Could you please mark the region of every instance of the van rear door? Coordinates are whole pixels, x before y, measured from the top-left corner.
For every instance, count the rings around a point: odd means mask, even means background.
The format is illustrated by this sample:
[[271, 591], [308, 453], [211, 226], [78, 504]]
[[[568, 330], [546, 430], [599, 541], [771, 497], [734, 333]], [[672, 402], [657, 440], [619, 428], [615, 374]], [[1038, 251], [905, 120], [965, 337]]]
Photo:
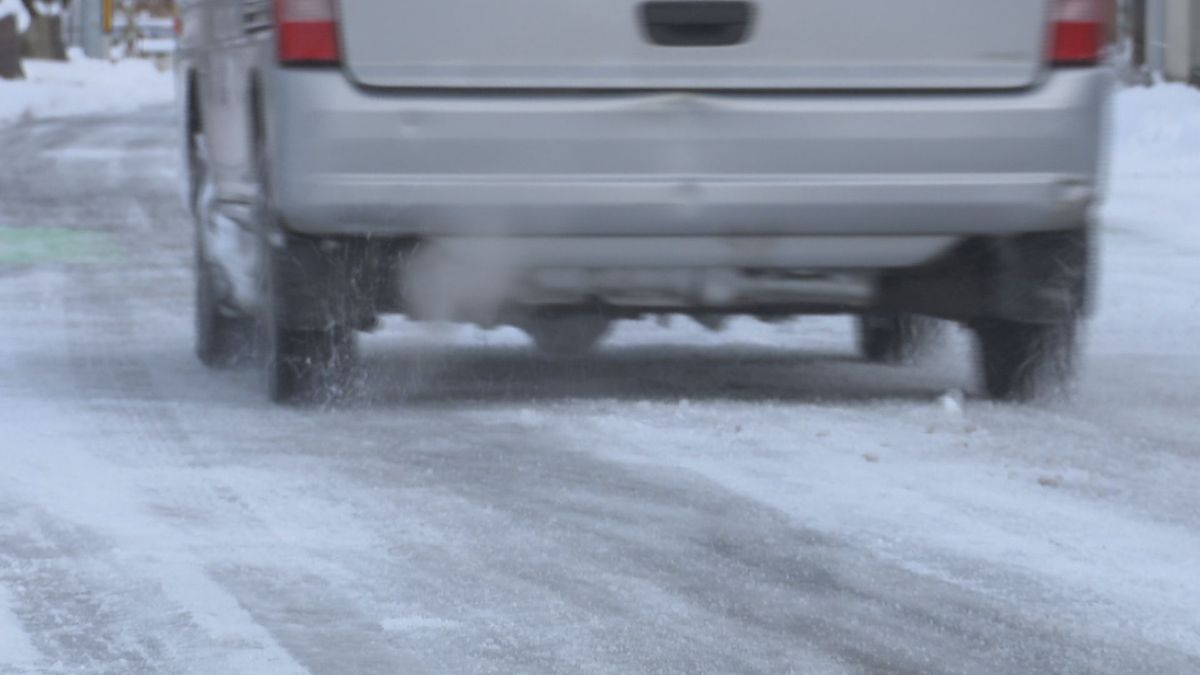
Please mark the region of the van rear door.
[[384, 87], [702, 89], [810, 89], [833, 90], [1016, 88], [1034, 83], [1046, 60], [1050, 0], [661, 0], [342, 0], [339, 4], [343, 56], [349, 77], [363, 85]]

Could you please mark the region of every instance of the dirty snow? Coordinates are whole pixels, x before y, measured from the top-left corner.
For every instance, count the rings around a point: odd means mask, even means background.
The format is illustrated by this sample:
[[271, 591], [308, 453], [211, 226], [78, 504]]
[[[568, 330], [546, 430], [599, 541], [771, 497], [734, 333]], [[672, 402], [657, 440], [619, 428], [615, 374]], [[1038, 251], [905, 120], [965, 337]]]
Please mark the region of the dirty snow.
[[174, 84], [172, 72], [158, 69], [150, 60], [131, 59], [114, 62], [85, 58], [76, 51], [69, 62], [25, 59], [23, 63], [26, 79], [13, 81], [0, 79], [0, 127], [27, 119], [55, 118], [80, 115], [128, 112], [144, 106], [168, 102], [174, 100]]
[[170, 166], [174, 126], [169, 105], [83, 125], [67, 119], [32, 123], [45, 147], [30, 148], [22, 129], [0, 130], [0, 152], [19, 152], [20, 171], [0, 162], [0, 243], [21, 241], [25, 254], [0, 263], [0, 672], [708, 672], [1200, 672], [1200, 421], [1200, 226], [1200, 93], [1182, 86], [1122, 90], [1114, 108], [1112, 180], [1101, 218], [1100, 301], [1075, 399], [1038, 406], [997, 405], [982, 400], [972, 379], [968, 336], [950, 329], [940, 352], [919, 367], [889, 368], [860, 363], [853, 354], [849, 321], [836, 318], [769, 323], [740, 318], [716, 334], [685, 318], [620, 323], [605, 350], [583, 363], [541, 359], [515, 329], [423, 328], [395, 318], [363, 344], [366, 373], [359, 398], [337, 411], [295, 411], [265, 404], [251, 372], [207, 372], [190, 356], [190, 232], [174, 196]]

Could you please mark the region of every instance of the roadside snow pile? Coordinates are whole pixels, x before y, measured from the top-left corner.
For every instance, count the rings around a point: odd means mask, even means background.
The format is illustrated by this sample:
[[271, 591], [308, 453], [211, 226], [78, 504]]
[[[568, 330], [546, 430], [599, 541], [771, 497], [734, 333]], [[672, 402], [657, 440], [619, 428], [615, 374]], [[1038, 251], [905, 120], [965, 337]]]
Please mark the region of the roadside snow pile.
[[1200, 90], [1178, 83], [1158, 83], [1150, 87], [1137, 87], [1120, 90], [1115, 100], [1113, 120], [1113, 172], [1122, 176], [1158, 176], [1194, 173], [1200, 170]]
[[171, 71], [161, 72], [149, 61], [137, 59], [113, 63], [74, 56], [70, 62], [27, 60], [23, 63], [27, 79], [23, 81], [0, 80], [0, 126], [11, 124], [26, 118], [46, 118], [98, 113], [123, 113], [151, 104], [168, 102], [174, 99], [174, 86]]
[[[1112, 134], [1113, 150], [1109, 188], [1100, 212], [1102, 231], [1098, 312], [1089, 330], [1087, 351], [1095, 362], [1108, 358], [1137, 358], [1132, 370], [1155, 372], [1165, 355], [1198, 355], [1196, 334], [1200, 331], [1200, 266], [1200, 229], [1195, 224], [1200, 205], [1200, 91], [1181, 84], [1158, 83], [1152, 86], [1124, 89], [1116, 96]], [[1193, 371], [1173, 366], [1162, 370], [1165, 382]], [[1169, 425], [1157, 417], [1146, 417]]]

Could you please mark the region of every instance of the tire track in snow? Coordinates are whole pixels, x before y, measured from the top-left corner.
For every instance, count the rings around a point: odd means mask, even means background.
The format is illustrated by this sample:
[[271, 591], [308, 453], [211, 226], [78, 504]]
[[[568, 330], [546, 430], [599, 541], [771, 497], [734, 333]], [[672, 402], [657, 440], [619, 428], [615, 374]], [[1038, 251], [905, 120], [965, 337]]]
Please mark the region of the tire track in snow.
[[[5, 460], [16, 465], [9, 494], [19, 496], [18, 511], [33, 514], [0, 543], [0, 572], [15, 588], [11, 609], [43, 656], [46, 667], [81, 668], [88, 672], [181, 672], [198, 663], [204, 672], [305, 672], [207, 571], [207, 559], [190, 548], [216, 545], [184, 536], [146, 500], [155, 494], [156, 463], [187, 446], [189, 442], [155, 392], [145, 366], [120, 348], [137, 341], [124, 295], [137, 290], [111, 287], [112, 277], [129, 267], [56, 266], [17, 274], [6, 282], [6, 299], [34, 296], [39, 301], [5, 303], [6, 310], [25, 308], [21, 315], [8, 311], [0, 332], [5, 345], [37, 344], [11, 372], [3, 414]], [[0, 169], [0, 182], [25, 190], [22, 202], [6, 202], [0, 212], [34, 227], [67, 219], [84, 203], [92, 212], [84, 224], [139, 241], [127, 249], [144, 257], [149, 213], [141, 204], [157, 202], [162, 166], [142, 166], [148, 177], [120, 166], [89, 177], [87, 169], [62, 158], [50, 161], [43, 155], [77, 143], [120, 148], [140, 132], [114, 120], [76, 120], [37, 125], [31, 133], [0, 132], [0, 147], [17, 149], [22, 160]], [[199, 510], [232, 503], [198, 489], [189, 494], [209, 497]], [[125, 214], [144, 224], [139, 231], [122, 230]]]
[[[344, 414], [312, 415], [269, 408], [238, 374], [205, 375], [184, 351], [186, 230], [172, 230], [174, 195], [161, 162], [88, 177], [85, 165], [63, 156], [31, 163], [20, 214], [97, 228], [124, 241], [128, 266], [118, 269], [55, 269], [34, 280], [7, 277], [0, 350], [27, 339], [46, 343], [16, 353], [36, 359], [2, 371], [23, 381], [0, 383], [0, 421], [8, 433], [1, 494], [18, 496], [0, 580], [33, 578], [33, 588], [11, 598], [13, 612], [37, 647], [101, 671], [123, 656], [152, 670], [421, 672], [401, 665], [398, 653], [414, 643], [444, 672], [629, 672], [653, 670], [730, 673], [832, 670], [890, 672], [1191, 672], [1195, 653], [1176, 653], [1123, 637], [1147, 626], [1134, 620], [1109, 641], [1090, 639], [1102, 626], [1028, 614], [1019, 579], [982, 594], [907, 572], [911, 550], [883, 560], [878, 547], [825, 538], [764, 505], [759, 481], [740, 499], [727, 487], [701, 480], [675, 460], [657, 470], [603, 459], [604, 434], [568, 434], [581, 424], [577, 400], [526, 421], [513, 407], [551, 401], [590, 386], [598, 397], [612, 397], [613, 432], [636, 451], [663, 457], [663, 444], [687, 442], [678, 428], [641, 442], [629, 434], [631, 397], [646, 389], [665, 399], [699, 384], [719, 409], [731, 398], [798, 400], [795, 386], [777, 392], [775, 375], [733, 379], [748, 390], [732, 397], [721, 375], [742, 369], [718, 364], [715, 378], [661, 371], [634, 385], [620, 380], [656, 361], [649, 356], [617, 359], [614, 373], [551, 374], [544, 390], [522, 384], [529, 364], [500, 355], [439, 372], [429, 394], [411, 403], [383, 394]], [[130, 120], [83, 121], [45, 127], [57, 146], [130, 147], [168, 135], [164, 118], [148, 115]], [[833, 391], [850, 399], [927, 396], [932, 387], [912, 385], [909, 372], [885, 375], [895, 386], [863, 385], [877, 374], [864, 370], [847, 385], [831, 385], [848, 370], [837, 366], [798, 393], [806, 401]], [[66, 301], [48, 302], [49, 319], [13, 299], [29, 291]], [[999, 556], [969, 561], [964, 578], [999, 573]], [[896, 410], [871, 404], [848, 410], [867, 426]], [[60, 171], [74, 180], [67, 202], [44, 183]], [[71, 640], [92, 627], [100, 642], [73, 648]], [[712, 366], [710, 353], [676, 365]], [[1040, 438], [1058, 428], [1036, 423], [1030, 433]], [[384, 374], [404, 365], [390, 353]], [[479, 407], [461, 402], [483, 390]], [[712, 424], [698, 420], [699, 433], [711, 436]], [[732, 470], [723, 457], [713, 473]], [[413, 526], [429, 526], [427, 542]]]
[[[119, 388], [145, 385], [145, 374], [119, 357], [88, 361], [87, 350], [109, 345], [92, 326], [66, 323], [43, 300], [40, 321], [30, 321], [49, 352], [72, 355], [58, 364], [41, 363], [35, 372], [40, 384], [23, 388], [25, 394], [50, 381], [50, 401], [5, 397], [1, 426], [9, 430], [4, 439], [6, 460], [18, 469], [5, 492], [22, 498], [19, 512], [30, 514], [0, 541], [5, 585], [17, 584], [12, 608], [50, 667], [80, 668], [88, 672], [181, 672], [198, 663], [203, 672], [305, 672], [207, 572], [204, 557], [189, 550], [195, 543], [150, 511], [142, 496], [155, 486], [142, 482], [148, 472], [136, 462], [149, 463], [186, 441], [168, 420], [145, 406], [153, 391], [123, 405], [130, 415], [113, 414], [112, 403], [87, 378], [98, 377]], [[14, 291], [63, 300], [70, 308], [76, 289], [88, 286], [87, 272], [66, 270], [57, 274], [40, 273]], [[84, 386], [71, 397], [72, 381]], [[108, 305], [102, 311], [120, 311]]]
[[[141, 630], [137, 618], [153, 604], [154, 589], [144, 581], [129, 577], [115, 578], [105, 543], [88, 530], [69, 525], [33, 507], [22, 507], [19, 512], [6, 514], [21, 529], [7, 528], [0, 535], [0, 582], [11, 589], [9, 607], [15, 619], [24, 627], [29, 646], [35, 646], [35, 658], [25, 657], [27, 669], [70, 669], [96, 673], [150, 673], [163, 669], [168, 647], [155, 635]], [[186, 628], [176, 617], [162, 616], [161, 635], [183, 634]], [[137, 611], [129, 606], [131, 598], [139, 598]]]
[[41, 655], [34, 646], [22, 622], [14, 612], [12, 594], [7, 585], [20, 583], [7, 578], [9, 574], [0, 574], [0, 673], [10, 673], [27, 672], [34, 669], [35, 665], [41, 660]]
[[[181, 534], [172, 506], [218, 520], [226, 527], [240, 525], [254, 531], [259, 524], [243, 510], [228, 488], [219, 484], [171, 481], [187, 464], [195, 454], [188, 436], [178, 423], [170, 403], [157, 393], [146, 364], [137, 358], [141, 342], [125, 299], [135, 288], [121, 282], [110, 272], [73, 280], [67, 293], [68, 341], [71, 369], [95, 432], [108, 439], [107, 449], [120, 448], [120, 456], [110, 457], [128, 465], [118, 469], [139, 475], [149, 466], [152, 473], [171, 482], [164, 486], [144, 485], [135, 478], [125, 488], [128, 513], [122, 515], [124, 535], [138, 538], [152, 532], [178, 550], [161, 553], [147, 551], [141, 574], [157, 578], [163, 597], [185, 611], [192, 622], [230, 661], [235, 672], [254, 672], [269, 664], [270, 672], [303, 672], [307, 670], [212, 575], [209, 566], [221, 561], [205, 559], [205, 548], [218, 545], [193, 534]], [[252, 533], [226, 532], [235, 539], [249, 539]]]
[[[43, 364], [64, 377], [42, 378], [34, 389], [62, 406], [105, 452], [93, 468], [121, 479], [101, 489], [123, 502], [109, 519], [83, 509], [68, 516], [118, 540], [134, 540], [123, 554], [146, 553], [131, 569], [161, 580], [161, 595], [190, 613], [192, 621], [216, 637], [216, 649], [237, 653], [268, 652], [272, 672], [305, 669], [290, 648], [298, 648], [311, 658], [311, 634], [290, 631], [282, 644], [273, 632], [293, 624], [292, 619], [259, 609], [262, 621], [229, 588], [241, 578], [317, 574], [327, 562], [288, 542], [297, 524], [277, 511], [286, 504], [300, 513], [319, 513], [329, 504], [302, 494], [306, 480], [289, 473], [263, 476], [284, 488], [265, 492], [251, 480], [250, 488], [263, 493], [247, 495], [244, 463], [207, 445], [199, 448], [179, 420], [180, 409], [203, 415], [208, 398], [199, 410], [187, 407], [187, 396], [164, 396], [157, 385], [165, 381], [175, 394], [189, 389], [206, 375], [182, 349], [168, 360], [184, 359], [189, 366], [179, 379], [163, 378], [160, 330], [187, 316], [187, 296], [179, 293], [181, 282], [191, 282], [184, 265], [187, 227], [179, 208], [165, 193], [164, 166], [152, 164], [127, 170], [128, 191], [104, 196], [89, 224], [120, 239], [132, 264], [110, 267], [74, 268], [46, 278], [56, 288], [45, 294], [61, 299], [66, 344], [38, 351]], [[368, 640], [346, 640], [343, 661], [386, 664], [413, 671], [393, 646], [381, 651]], [[128, 130], [98, 126], [68, 141], [93, 147], [130, 142]], [[358, 624], [379, 620], [354, 616], [359, 608], [335, 594], [325, 594], [323, 610]], [[56, 167], [72, 175], [84, 175], [65, 156]], [[70, 354], [67, 368], [43, 356], [48, 353]], [[154, 117], [148, 137], [155, 138], [166, 120]], [[169, 542], [168, 551], [157, 551], [153, 539]], [[285, 428], [268, 423], [263, 430], [272, 435]], [[96, 188], [86, 184], [78, 187], [84, 198]], [[242, 583], [249, 599], [262, 599]], [[279, 502], [262, 503], [264, 495]], [[286, 602], [310, 602], [298, 597]]]

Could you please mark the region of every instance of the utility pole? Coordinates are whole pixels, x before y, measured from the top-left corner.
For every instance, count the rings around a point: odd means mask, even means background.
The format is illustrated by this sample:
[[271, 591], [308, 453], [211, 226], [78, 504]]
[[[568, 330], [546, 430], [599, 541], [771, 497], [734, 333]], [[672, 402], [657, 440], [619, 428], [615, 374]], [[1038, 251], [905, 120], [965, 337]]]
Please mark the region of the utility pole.
[[108, 59], [108, 49], [107, 26], [111, 24], [110, 13], [112, 0], [75, 0], [70, 4], [68, 39], [70, 45], [81, 48], [87, 57], [97, 59]]
[[1167, 13], [1166, 0], [1146, 0], [1145, 9], [1145, 64], [1152, 73], [1163, 74], [1166, 67], [1167, 23], [1166, 24]]

